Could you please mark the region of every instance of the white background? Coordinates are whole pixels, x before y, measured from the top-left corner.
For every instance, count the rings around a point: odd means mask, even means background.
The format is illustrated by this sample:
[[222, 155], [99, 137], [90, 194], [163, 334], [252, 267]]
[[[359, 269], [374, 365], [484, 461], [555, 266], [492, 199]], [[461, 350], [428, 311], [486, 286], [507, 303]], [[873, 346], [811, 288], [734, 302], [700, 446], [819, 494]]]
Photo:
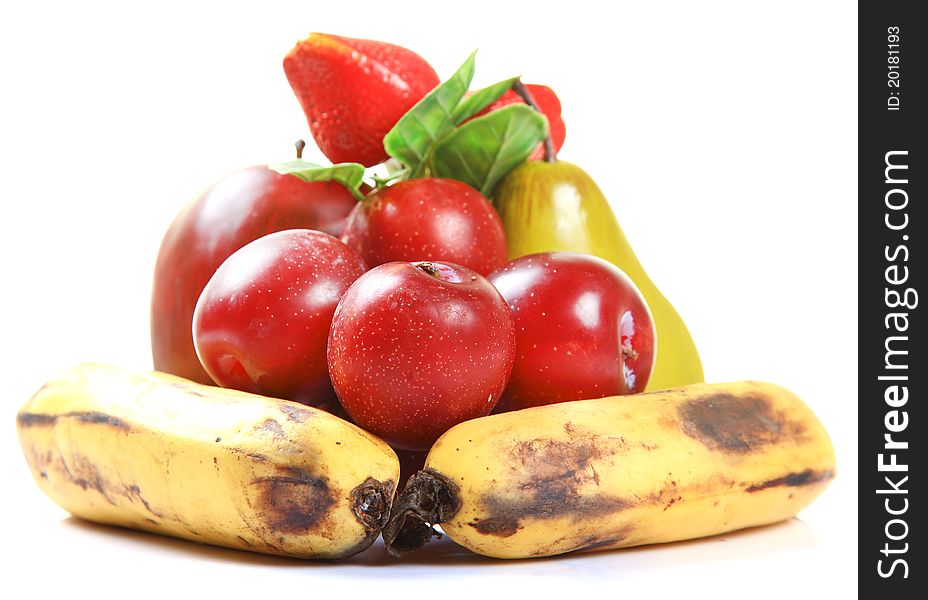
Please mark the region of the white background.
[[[0, 11], [0, 235], [3, 396], [2, 434], [4, 586], [63, 593], [80, 589], [99, 597], [281, 594], [311, 596], [332, 587], [385, 594], [421, 592], [441, 597], [479, 588], [522, 596], [574, 593], [583, 586], [602, 585], [608, 594], [664, 598], [676, 593], [699, 597], [851, 597], [856, 587], [857, 493], [857, 162], [857, 6], [847, 2], [730, 2], [626, 3], [588, 2], [533, 3], [327, 2], [96, 4], [4, 3]], [[69, 517], [44, 497], [31, 480], [15, 439], [14, 412], [44, 380], [80, 361], [99, 361], [136, 369], [150, 369], [148, 321], [150, 278], [161, 236], [178, 209], [213, 181], [242, 166], [291, 159], [292, 142], [309, 131], [282, 71], [281, 59], [296, 41], [314, 30], [401, 43], [425, 56], [444, 79], [478, 46], [477, 86], [515, 74], [554, 87], [562, 100], [569, 136], [560, 157], [582, 165], [601, 185], [642, 262], [691, 327], [710, 381], [765, 379], [787, 386], [807, 400], [829, 429], [839, 455], [839, 477], [820, 499], [793, 522], [750, 532], [661, 547], [513, 563], [479, 559], [445, 542], [403, 564], [390, 560], [378, 547], [346, 563], [312, 563], [269, 558], [86, 524]]]

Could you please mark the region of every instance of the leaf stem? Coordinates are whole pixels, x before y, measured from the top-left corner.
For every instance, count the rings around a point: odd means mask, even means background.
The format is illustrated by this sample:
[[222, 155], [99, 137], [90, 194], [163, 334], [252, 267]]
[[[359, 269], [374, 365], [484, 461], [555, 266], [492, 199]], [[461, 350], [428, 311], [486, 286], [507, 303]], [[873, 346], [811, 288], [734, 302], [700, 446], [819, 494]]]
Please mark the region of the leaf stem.
[[363, 202], [366, 198], [364, 194], [360, 191], [359, 187], [355, 187], [345, 186], [355, 199], [355, 200], [359, 202]]
[[373, 175], [371, 176], [378, 190], [382, 189], [392, 182], [406, 178], [409, 173], [408, 167], [404, 167], [393, 172], [384, 177]]
[[[544, 114], [535, 100], [524, 84], [517, 78], [512, 85], [512, 90], [525, 101], [525, 103], [540, 113]], [[543, 142], [544, 150], [544, 157], [545, 162], [552, 163], [556, 161], [556, 151], [549, 131]]]

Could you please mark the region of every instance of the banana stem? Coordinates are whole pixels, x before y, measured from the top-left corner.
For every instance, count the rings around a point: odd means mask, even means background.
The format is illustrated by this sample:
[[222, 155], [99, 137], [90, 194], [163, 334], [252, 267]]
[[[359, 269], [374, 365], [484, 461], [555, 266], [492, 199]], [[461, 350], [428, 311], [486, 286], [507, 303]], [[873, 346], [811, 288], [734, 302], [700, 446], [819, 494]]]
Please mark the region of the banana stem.
[[[512, 84], [512, 90], [523, 99], [525, 103], [540, 113], [544, 114], [531, 94], [518, 77]], [[553, 141], [549, 133], [543, 141], [544, 151], [544, 158], [545, 162], [552, 163], [556, 161], [556, 152]]]
[[403, 491], [397, 495], [388, 520], [383, 527], [382, 534], [388, 553], [396, 557], [400, 557], [422, 546], [434, 536], [442, 537], [433, 527], [454, 517], [460, 507], [460, 490], [455, 483], [439, 472], [426, 467], [409, 478]]

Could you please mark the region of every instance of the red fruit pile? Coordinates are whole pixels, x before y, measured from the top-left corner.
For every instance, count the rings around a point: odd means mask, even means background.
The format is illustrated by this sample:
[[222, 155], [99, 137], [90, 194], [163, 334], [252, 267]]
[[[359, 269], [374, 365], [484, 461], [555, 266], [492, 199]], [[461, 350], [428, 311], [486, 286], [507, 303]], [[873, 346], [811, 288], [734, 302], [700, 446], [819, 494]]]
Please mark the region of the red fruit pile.
[[[502, 175], [521, 161], [542, 158], [544, 137], [556, 153], [566, 135], [559, 99], [549, 87], [508, 81], [466, 95], [473, 72], [473, 55], [449, 81], [441, 84], [433, 69], [416, 53], [392, 44], [313, 33], [285, 56], [284, 69], [321, 151], [336, 165], [317, 167], [299, 159], [273, 168], [252, 167], [222, 180], [179, 215], [165, 236], [156, 267], [152, 305], [152, 349], [156, 369], [223, 386], [299, 401], [339, 412], [417, 460], [443, 432], [458, 423], [492, 412], [598, 396], [640, 392], [648, 381], [654, 353], [654, 328], [642, 295], [619, 269], [601, 259], [565, 253], [536, 254], [508, 263], [504, 226], [487, 196]], [[367, 183], [365, 169], [391, 157], [391, 178]]]
[[208, 385], [212, 380], [201, 365], [194, 348], [191, 324], [195, 306], [202, 290], [220, 264], [234, 252], [246, 244], [270, 233], [293, 228], [315, 229], [334, 235], [341, 235], [346, 219], [356, 202], [349, 190], [334, 182], [304, 182], [292, 176], [279, 174], [262, 165], [240, 170], [220, 181], [184, 209], [175, 219], [164, 236], [155, 267], [151, 309], [151, 331], [154, 368]]

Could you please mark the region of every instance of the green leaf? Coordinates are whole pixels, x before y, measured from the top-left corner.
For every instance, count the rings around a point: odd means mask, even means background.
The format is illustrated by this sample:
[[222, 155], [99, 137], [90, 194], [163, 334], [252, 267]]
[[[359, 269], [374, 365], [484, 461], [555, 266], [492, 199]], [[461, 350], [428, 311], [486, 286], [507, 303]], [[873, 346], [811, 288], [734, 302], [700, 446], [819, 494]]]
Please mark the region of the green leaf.
[[517, 76], [488, 86], [463, 99], [455, 109], [452, 115], [452, 119], [456, 125], [478, 113], [495, 101], [511, 88], [513, 83], [518, 80]]
[[314, 164], [298, 159], [291, 161], [268, 166], [272, 170], [281, 174], [289, 174], [308, 182], [323, 182], [334, 181], [344, 186], [359, 200], [364, 197], [359, 190], [365, 170], [363, 165], [356, 163], [341, 163], [327, 167]]
[[452, 115], [467, 91], [473, 78], [475, 67], [475, 50], [450, 79], [440, 84], [409, 110], [384, 137], [384, 146], [390, 156], [398, 159], [408, 166], [413, 177], [421, 173], [431, 153], [434, 143], [453, 129], [456, 124]]
[[525, 160], [548, 134], [548, 122], [543, 115], [525, 104], [513, 104], [479, 117], [460, 126], [437, 145], [432, 158], [433, 176], [453, 178], [468, 184], [479, 190], [486, 196], [490, 195], [498, 182], [513, 168]]

